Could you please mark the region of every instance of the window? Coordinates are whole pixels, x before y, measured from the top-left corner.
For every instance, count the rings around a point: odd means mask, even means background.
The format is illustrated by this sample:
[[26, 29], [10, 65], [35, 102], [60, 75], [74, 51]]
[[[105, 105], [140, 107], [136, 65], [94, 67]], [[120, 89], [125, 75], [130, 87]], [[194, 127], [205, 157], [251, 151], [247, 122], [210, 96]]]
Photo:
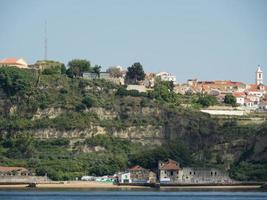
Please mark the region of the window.
[[217, 173], [217, 172], [215, 172], [214, 174], [216, 177]]
[[211, 172], [211, 177], [213, 174], [213, 172]]
[[193, 172], [188, 173], [191, 175], [192, 173]]
[[172, 177], [173, 175], [173, 171], [172, 170], [170, 174], [171, 174]]
[[262, 74], [259, 74], [259, 78], [261, 79]]

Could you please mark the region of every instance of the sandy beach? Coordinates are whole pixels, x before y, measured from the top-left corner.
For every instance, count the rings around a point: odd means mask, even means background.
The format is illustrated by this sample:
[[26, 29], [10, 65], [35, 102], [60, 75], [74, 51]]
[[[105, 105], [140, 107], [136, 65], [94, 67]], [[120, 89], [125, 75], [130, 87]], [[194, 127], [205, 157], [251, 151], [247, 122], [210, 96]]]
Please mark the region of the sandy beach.
[[[53, 182], [36, 184], [36, 188], [45, 188], [50, 189], [48, 188], [62, 189], [66, 188], [80, 189], [78, 188], [84, 189], [88, 188], [89, 189], [116, 189], [127, 188], [131, 189], [146, 188], [151, 188], [147, 186], [126, 185], [115, 185], [112, 183], [95, 182], [95, 181], [90, 182], [84, 181], [66, 181], [58, 182]], [[221, 186], [223, 185], [197, 186], [199, 185], [191, 186], [193, 185], [188, 186], [184, 185], [186, 186], [161, 186], [162, 189], [176, 189], [174, 188], [181, 189], [257, 189], [261, 187], [261, 185], [229, 185]], [[0, 185], [0, 188], [25, 188], [29, 186], [26, 184], [22, 184], [14, 185], [16, 184], [12, 185]]]

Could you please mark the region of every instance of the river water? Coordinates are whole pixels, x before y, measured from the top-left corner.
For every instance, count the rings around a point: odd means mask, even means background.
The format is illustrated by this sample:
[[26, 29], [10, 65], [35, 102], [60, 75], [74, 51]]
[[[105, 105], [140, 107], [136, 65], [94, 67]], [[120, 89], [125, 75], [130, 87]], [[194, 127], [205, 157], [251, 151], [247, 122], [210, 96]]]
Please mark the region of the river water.
[[238, 200], [267, 200], [267, 192], [261, 191], [203, 191], [205, 192], [199, 191], [105, 191], [83, 190], [0, 190], [0, 200], [82, 200], [86, 199], [87, 200], [175, 200]]

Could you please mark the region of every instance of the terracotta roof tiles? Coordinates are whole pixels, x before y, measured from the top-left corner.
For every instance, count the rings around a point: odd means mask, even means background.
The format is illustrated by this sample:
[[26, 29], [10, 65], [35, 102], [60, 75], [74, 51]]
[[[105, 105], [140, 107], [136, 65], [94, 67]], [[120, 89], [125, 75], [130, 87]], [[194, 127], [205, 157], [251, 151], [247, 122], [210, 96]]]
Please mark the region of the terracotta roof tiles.
[[19, 171], [28, 171], [26, 168], [22, 167], [12, 167], [0, 166], [0, 172], [4, 172]]
[[179, 170], [181, 169], [179, 165], [180, 164], [175, 161], [170, 159], [167, 160], [169, 161], [164, 162], [160, 168], [160, 169], [165, 170]]

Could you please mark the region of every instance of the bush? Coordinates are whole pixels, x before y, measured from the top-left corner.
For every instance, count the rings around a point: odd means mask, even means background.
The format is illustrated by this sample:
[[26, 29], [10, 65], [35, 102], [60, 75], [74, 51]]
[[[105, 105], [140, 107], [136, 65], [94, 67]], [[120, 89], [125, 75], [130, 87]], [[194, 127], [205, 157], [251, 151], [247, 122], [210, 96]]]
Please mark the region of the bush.
[[116, 93], [116, 95], [122, 96], [126, 96], [141, 97], [147, 97], [147, 93], [145, 92], [140, 92], [137, 90], [127, 90], [126, 88], [122, 87], [118, 88], [118, 89]]
[[79, 112], [84, 111], [86, 109], [86, 105], [82, 103], [79, 103], [75, 108], [76, 111]]
[[91, 108], [94, 104], [95, 103], [94, 99], [90, 96], [86, 96], [82, 101], [83, 104], [86, 105], [87, 108]]

